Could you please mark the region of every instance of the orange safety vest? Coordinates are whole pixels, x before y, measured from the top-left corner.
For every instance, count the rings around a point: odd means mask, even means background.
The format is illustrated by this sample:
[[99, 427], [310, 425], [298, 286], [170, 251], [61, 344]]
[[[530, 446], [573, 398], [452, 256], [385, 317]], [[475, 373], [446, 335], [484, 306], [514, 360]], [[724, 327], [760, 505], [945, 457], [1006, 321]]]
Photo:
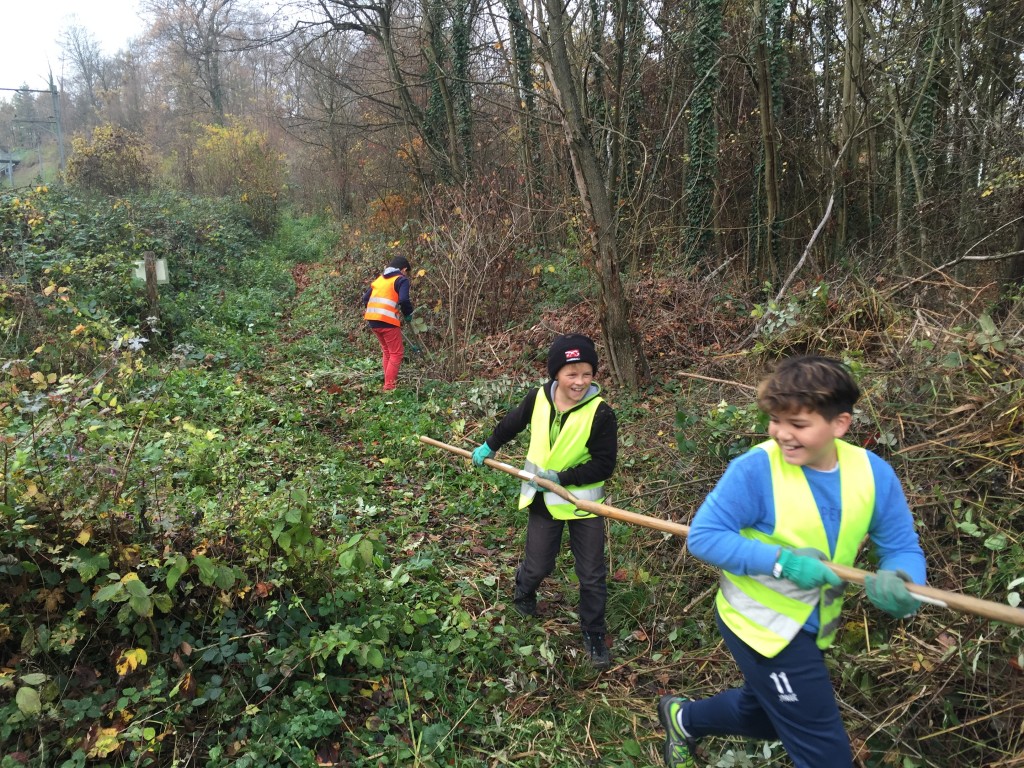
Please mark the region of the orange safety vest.
[[399, 296], [395, 288], [395, 281], [402, 276], [400, 272], [387, 277], [381, 275], [371, 283], [371, 293], [364, 316], [364, 320], [374, 320], [384, 322], [396, 326], [400, 326], [401, 322], [399, 310]]

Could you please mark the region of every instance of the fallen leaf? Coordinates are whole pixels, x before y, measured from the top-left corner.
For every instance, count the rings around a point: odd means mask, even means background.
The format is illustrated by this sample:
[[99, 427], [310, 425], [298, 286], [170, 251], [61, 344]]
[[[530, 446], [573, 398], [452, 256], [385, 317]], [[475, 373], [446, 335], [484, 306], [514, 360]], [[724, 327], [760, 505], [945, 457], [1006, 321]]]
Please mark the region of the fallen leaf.
[[140, 666], [144, 666], [148, 661], [148, 654], [143, 648], [136, 648], [123, 651], [116, 665], [117, 672], [122, 677], [133, 671]]
[[87, 756], [91, 758], [103, 758], [118, 750], [121, 745], [117, 738], [118, 732], [118, 728], [100, 728], [96, 731], [95, 740], [92, 746], [87, 753]]

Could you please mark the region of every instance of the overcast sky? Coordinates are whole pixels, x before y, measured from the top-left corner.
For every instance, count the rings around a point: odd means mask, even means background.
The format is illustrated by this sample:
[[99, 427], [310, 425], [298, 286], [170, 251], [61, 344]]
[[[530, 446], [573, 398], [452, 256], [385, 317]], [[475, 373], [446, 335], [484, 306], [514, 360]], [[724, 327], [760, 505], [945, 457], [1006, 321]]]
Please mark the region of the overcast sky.
[[[52, 68], [56, 81], [60, 78], [62, 65], [59, 41], [68, 27], [74, 25], [85, 28], [99, 44], [104, 56], [110, 56], [126, 46], [128, 39], [142, 34], [144, 26], [138, 15], [138, 0], [0, 0], [0, 17], [3, 29], [0, 38], [0, 88], [18, 88], [26, 84], [33, 89], [47, 89], [48, 71]], [[0, 90], [0, 98], [8, 100], [12, 93]]]

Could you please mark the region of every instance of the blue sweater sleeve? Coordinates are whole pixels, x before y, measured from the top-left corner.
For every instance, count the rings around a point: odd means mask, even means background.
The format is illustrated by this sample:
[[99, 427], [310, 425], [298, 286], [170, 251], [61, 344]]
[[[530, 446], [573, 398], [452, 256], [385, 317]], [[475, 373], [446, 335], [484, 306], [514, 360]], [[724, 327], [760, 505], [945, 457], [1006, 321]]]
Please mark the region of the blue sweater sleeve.
[[926, 562], [915, 528], [914, 520], [901, 485], [892, 466], [870, 451], [868, 455], [874, 476], [876, 497], [875, 510], [869, 529], [869, 537], [879, 561], [879, 570], [903, 570], [916, 584], [924, 584], [926, 580]]
[[738, 532], [743, 529], [751, 528], [768, 533], [773, 532], [775, 516], [767, 454], [761, 449], [752, 449], [731, 462], [720, 480], [706, 498], [693, 519], [687, 541], [688, 548], [697, 557], [714, 566], [738, 575], [770, 574], [776, 560], [778, 547], [746, 538]]
[[[769, 574], [776, 560], [778, 547], [742, 537], [739, 531], [747, 527], [770, 534], [775, 528], [775, 509], [767, 454], [759, 449], [753, 449], [733, 461], [696, 513], [688, 537], [688, 547], [694, 555], [714, 566], [739, 575]], [[902, 488], [892, 468], [883, 459], [869, 452], [869, 459], [875, 481], [876, 499], [869, 535], [881, 569], [902, 570], [916, 583], [924, 583], [926, 575], [925, 560]], [[838, 474], [816, 473], [816, 477], [810, 479], [812, 490], [819, 505], [838, 506]], [[828, 537], [833, 546], [838, 532], [839, 516], [829, 514], [824, 521]]]

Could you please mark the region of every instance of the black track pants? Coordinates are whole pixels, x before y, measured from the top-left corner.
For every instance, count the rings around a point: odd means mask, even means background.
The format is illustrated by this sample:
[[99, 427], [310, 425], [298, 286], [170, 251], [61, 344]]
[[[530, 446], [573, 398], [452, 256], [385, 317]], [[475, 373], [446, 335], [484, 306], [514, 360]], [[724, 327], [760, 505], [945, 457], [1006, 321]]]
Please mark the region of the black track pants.
[[574, 558], [574, 567], [579, 583], [580, 592], [578, 609], [582, 631], [606, 633], [605, 612], [607, 596], [607, 566], [604, 554], [605, 522], [602, 517], [562, 520], [553, 519], [543, 502], [535, 500], [530, 506], [523, 560], [516, 572], [516, 594], [529, 594], [535, 592], [544, 578], [552, 573], [561, 545], [563, 529], [567, 526], [569, 530], [569, 545]]

